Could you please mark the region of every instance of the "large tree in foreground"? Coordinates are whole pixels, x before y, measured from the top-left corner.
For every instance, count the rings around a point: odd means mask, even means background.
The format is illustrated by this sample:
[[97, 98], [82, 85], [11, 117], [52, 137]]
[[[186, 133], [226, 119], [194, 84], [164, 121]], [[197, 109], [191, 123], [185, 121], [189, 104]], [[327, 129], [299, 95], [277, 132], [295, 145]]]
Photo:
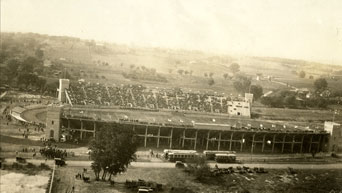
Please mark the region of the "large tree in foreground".
[[106, 180], [108, 175], [108, 180], [111, 180], [111, 177], [119, 173], [124, 172], [130, 163], [136, 159], [135, 154], [138, 145], [136, 137], [133, 131], [129, 129], [120, 127], [121, 126], [115, 125], [105, 124], [96, 134], [96, 138], [92, 141], [90, 146], [91, 152], [90, 156], [93, 161], [92, 168], [96, 176], [96, 180], [100, 180], [100, 173], [102, 172], [101, 180]]

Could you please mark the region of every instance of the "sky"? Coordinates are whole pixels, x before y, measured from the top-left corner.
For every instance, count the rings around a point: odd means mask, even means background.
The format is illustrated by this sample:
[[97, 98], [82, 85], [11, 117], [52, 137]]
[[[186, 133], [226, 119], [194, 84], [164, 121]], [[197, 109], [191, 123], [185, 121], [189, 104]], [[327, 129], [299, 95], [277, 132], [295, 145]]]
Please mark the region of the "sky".
[[1, 0], [1, 31], [10, 32], [32, 32], [52, 35], [69, 36], [130, 45], [190, 49], [213, 52], [224, 54], [281, 57], [308, 60], [342, 65], [342, 0], [336, 0], [124, 0]]

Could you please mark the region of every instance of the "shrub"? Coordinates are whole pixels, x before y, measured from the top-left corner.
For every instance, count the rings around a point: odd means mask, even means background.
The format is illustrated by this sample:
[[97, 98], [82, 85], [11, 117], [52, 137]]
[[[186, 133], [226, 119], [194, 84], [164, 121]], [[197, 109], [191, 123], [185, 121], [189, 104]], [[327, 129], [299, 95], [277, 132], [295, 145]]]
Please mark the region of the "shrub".
[[50, 170], [50, 167], [44, 163], [41, 163], [39, 167], [41, 168], [39, 169], [46, 170]]

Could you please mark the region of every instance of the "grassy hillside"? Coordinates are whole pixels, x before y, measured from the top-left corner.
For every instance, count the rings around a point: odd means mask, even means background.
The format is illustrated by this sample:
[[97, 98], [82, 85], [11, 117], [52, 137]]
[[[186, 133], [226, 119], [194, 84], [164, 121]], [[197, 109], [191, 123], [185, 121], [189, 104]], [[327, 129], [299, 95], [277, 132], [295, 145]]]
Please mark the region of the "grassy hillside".
[[[132, 84], [141, 83], [151, 87], [181, 87], [187, 89], [217, 92], [221, 93], [238, 94], [232, 86], [232, 80], [224, 79], [223, 76], [226, 73], [233, 75], [229, 68], [232, 63], [238, 63], [240, 66], [240, 73], [246, 74], [252, 78], [252, 84], [259, 84], [264, 88], [264, 92], [277, 89], [286, 89], [286, 85], [267, 81], [266, 77], [271, 76], [274, 80], [289, 84], [299, 88], [313, 88], [313, 83], [316, 78], [323, 76], [327, 77], [330, 89], [340, 89], [339, 87], [342, 82], [342, 78], [333, 80], [329, 78], [330, 74], [342, 70], [342, 66], [335, 66], [303, 61], [278, 58], [258, 57], [237, 57], [226, 55], [217, 55], [195, 51], [154, 48], [135, 47], [77, 39], [79, 38], [49, 36], [36, 34], [6, 34], [6, 40], [9, 36], [11, 40], [33, 42], [44, 51], [44, 58], [62, 63], [68, 72], [77, 79], [83, 78], [87, 81], [100, 82], [108, 84]], [[168, 79], [167, 84], [157, 81], [135, 80], [124, 78], [121, 73], [127, 72], [136, 73], [143, 68], [147, 68]], [[215, 84], [209, 86], [207, 77], [203, 77], [205, 73], [209, 74], [212, 73]], [[306, 72], [305, 78], [299, 78], [298, 73], [302, 70]], [[264, 78], [260, 81], [256, 81], [256, 74], [261, 74]], [[187, 75], [179, 75], [178, 70], [186, 71]], [[32, 52], [27, 46], [26, 52]], [[312, 79], [308, 78], [313, 75]]]

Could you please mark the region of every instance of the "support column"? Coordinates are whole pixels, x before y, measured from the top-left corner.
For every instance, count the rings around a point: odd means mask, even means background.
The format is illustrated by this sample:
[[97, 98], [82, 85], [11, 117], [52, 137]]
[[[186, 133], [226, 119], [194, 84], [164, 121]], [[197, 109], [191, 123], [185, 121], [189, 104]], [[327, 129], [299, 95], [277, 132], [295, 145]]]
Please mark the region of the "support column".
[[68, 119], [68, 129], [70, 132], [70, 119]]
[[309, 149], [309, 153], [311, 153], [312, 144], [313, 136], [312, 134], [310, 137]]
[[157, 144], [157, 148], [159, 148], [160, 140], [160, 126], [158, 129], [158, 133]]
[[182, 148], [184, 148], [185, 138], [185, 128], [183, 131], [182, 144]]
[[209, 142], [210, 135], [210, 131], [208, 131], [207, 137], [206, 150], [208, 150]]
[[283, 138], [282, 149], [281, 153], [285, 152], [284, 151], [285, 142], [286, 138], [286, 136], [285, 134]]
[[82, 141], [83, 137], [83, 121], [81, 119], [81, 123], [80, 134], [80, 138]]
[[96, 129], [96, 122], [94, 120], [94, 131], [93, 129], [94, 133], [93, 131], [93, 137], [95, 137]]
[[276, 134], [273, 135], [272, 149], [272, 153], [274, 153], [275, 141]]
[[220, 150], [221, 136], [221, 132], [219, 132], [219, 136], [218, 145], [218, 150]]
[[325, 142], [326, 138], [324, 135], [322, 138], [321, 148], [324, 153], [325, 150]]
[[194, 146], [194, 150], [196, 150], [197, 140], [198, 134], [198, 130], [196, 130], [195, 134], [195, 138], [194, 142], [195, 140]]
[[148, 130], [148, 126], [146, 126], [145, 131], [144, 145], [145, 148], [147, 145], [147, 136]]
[[244, 134], [242, 134], [241, 143], [240, 150], [241, 152], [243, 148], [243, 144]]
[[303, 134], [301, 141], [300, 153], [302, 153], [304, 140], [304, 136]]
[[319, 137], [319, 140], [317, 148], [317, 153], [321, 151], [320, 150], [322, 135], [321, 134]]
[[253, 153], [254, 149], [254, 144], [255, 134], [253, 134], [252, 140], [251, 153]]
[[171, 150], [172, 148], [172, 142], [173, 132], [173, 128], [171, 128], [170, 139], [170, 143], [169, 141], [170, 147]]
[[266, 135], [264, 133], [263, 138], [262, 151], [263, 152], [264, 152], [265, 142], [265, 137]]
[[294, 150], [295, 136], [294, 134], [292, 138], [291, 148], [291, 152], [292, 154]]
[[231, 151], [232, 144], [233, 136], [234, 133], [232, 131], [230, 139], [229, 150]]

